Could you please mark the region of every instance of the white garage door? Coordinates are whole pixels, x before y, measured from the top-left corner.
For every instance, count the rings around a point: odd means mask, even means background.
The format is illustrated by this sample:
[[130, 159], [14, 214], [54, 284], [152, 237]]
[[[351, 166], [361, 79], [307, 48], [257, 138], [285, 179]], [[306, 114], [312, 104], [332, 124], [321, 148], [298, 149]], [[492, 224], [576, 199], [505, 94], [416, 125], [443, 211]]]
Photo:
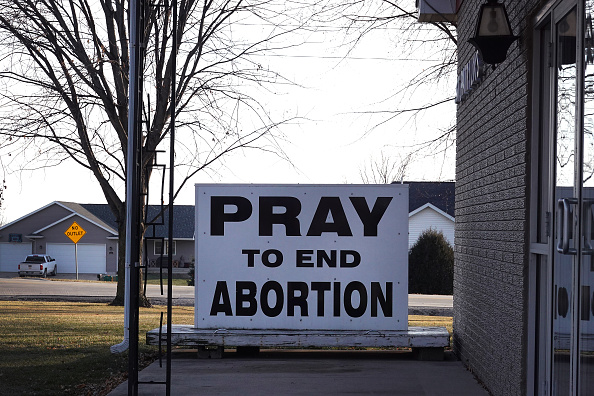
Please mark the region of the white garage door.
[[[78, 273], [106, 273], [106, 244], [80, 244], [79, 242], [77, 255], [78, 261]], [[76, 273], [75, 250], [74, 244], [55, 244], [47, 243], [47, 254], [55, 258], [58, 263], [58, 273]]]
[[0, 243], [0, 272], [17, 272], [17, 267], [19, 263], [25, 260], [26, 256], [32, 253], [32, 243]]

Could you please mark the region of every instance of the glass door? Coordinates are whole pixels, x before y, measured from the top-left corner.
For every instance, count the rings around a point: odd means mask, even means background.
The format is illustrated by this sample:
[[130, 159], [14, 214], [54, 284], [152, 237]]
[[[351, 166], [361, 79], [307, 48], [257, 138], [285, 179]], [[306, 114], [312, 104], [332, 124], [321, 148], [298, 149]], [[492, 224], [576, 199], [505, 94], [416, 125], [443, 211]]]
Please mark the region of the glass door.
[[554, 73], [555, 77], [554, 84], [554, 125], [555, 169], [554, 202], [556, 206], [555, 227], [555, 239], [552, 272], [553, 293], [552, 318], [552, 394], [561, 396], [574, 394], [572, 390], [574, 382], [572, 372], [573, 313], [574, 314], [572, 299], [574, 295], [573, 281], [575, 264], [578, 260], [579, 239], [575, 237], [579, 207], [578, 202], [579, 189], [576, 185], [577, 128], [576, 123], [578, 93], [577, 89], [578, 73], [576, 53], [576, 21], [577, 7], [570, 2], [565, 2], [553, 11], [553, 21]]
[[582, 146], [582, 170], [581, 174], [583, 207], [582, 224], [582, 236], [583, 244], [578, 276], [579, 294], [578, 302], [579, 310], [578, 328], [579, 336], [578, 342], [579, 354], [579, 370], [578, 375], [580, 395], [594, 395], [594, 263], [593, 259], [594, 251], [594, 122], [594, 71], [593, 34], [592, 14], [594, 13], [594, 0], [586, 0], [584, 9], [583, 26], [584, 37], [581, 61], [584, 61], [583, 90], [583, 115], [581, 128], [583, 141]]
[[527, 387], [535, 394], [560, 396], [594, 395], [594, 28], [593, 24], [594, 0], [560, 0], [536, 20], [535, 43], [535, 89], [532, 169], [533, 185], [531, 204], [531, 284], [533, 300], [531, 317], [534, 323], [533, 364], [529, 370], [534, 377]]

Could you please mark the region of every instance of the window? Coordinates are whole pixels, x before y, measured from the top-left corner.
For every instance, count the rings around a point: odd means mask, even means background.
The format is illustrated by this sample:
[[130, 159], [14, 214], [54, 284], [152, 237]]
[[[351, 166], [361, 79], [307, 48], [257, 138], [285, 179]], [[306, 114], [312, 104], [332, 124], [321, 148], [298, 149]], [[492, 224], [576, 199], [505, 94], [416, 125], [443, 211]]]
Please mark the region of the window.
[[[159, 255], [164, 254], [162, 255], [167, 256], [169, 255], [168, 242], [169, 241], [165, 241], [165, 250], [166, 251], [162, 252], [163, 241], [159, 240], [154, 240], [154, 255]], [[175, 256], [176, 254], [176, 241], [173, 241], [173, 249], [172, 255]]]
[[9, 242], [13, 242], [20, 243], [22, 242], [22, 234], [12, 233], [10, 233], [9, 236]]

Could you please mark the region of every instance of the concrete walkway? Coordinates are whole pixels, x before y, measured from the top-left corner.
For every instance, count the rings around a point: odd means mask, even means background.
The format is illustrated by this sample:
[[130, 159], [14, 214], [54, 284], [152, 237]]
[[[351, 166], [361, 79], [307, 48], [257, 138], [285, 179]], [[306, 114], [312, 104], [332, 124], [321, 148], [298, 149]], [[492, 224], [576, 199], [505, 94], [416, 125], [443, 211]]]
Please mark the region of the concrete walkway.
[[[480, 396], [488, 394], [482, 387], [454, 356], [448, 351], [445, 361], [417, 361], [412, 359], [411, 353], [388, 351], [279, 351], [265, 350], [255, 357], [243, 357], [232, 353], [221, 359], [197, 359], [195, 353], [173, 353], [171, 395], [239, 395], [245, 396], [258, 395], [391, 395]], [[139, 374], [139, 381], [165, 381], [165, 359], [163, 367], [159, 369], [159, 363], [155, 362]], [[165, 395], [165, 385], [139, 384], [139, 395]], [[128, 394], [126, 381], [111, 392], [109, 396], [123, 396]]]

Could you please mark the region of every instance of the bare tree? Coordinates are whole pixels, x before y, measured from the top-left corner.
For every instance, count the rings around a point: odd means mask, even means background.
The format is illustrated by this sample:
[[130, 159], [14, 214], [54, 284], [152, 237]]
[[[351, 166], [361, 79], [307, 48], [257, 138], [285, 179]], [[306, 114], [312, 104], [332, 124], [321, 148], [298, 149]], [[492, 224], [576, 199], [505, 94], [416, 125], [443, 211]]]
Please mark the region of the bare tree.
[[[129, 46], [128, 0], [0, 0], [0, 156], [9, 160], [3, 165], [24, 170], [33, 170], [57, 165], [65, 161], [73, 161], [91, 172], [99, 184], [118, 225], [120, 241], [118, 264], [119, 283], [115, 303], [123, 303], [124, 289], [125, 192], [127, 141]], [[275, 83], [287, 83], [282, 77], [258, 64], [253, 56], [292, 45], [285, 37], [307, 25], [318, 8], [300, 2], [273, 0], [183, 0], [178, 3], [177, 25], [172, 27], [172, 4], [165, 0], [161, 2], [145, 2], [143, 17], [145, 27], [142, 39], [144, 50], [142, 184], [144, 191], [148, 186], [157, 150], [166, 148], [170, 130], [169, 120], [172, 103], [176, 103], [177, 133], [181, 142], [175, 152], [177, 172], [176, 195], [191, 177], [235, 150], [249, 148], [279, 152], [276, 131], [280, 123], [289, 121], [272, 119], [254, 95], [257, 89], [265, 89]], [[171, 98], [173, 58], [177, 54], [177, 90]], [[177, 31], [178, 42], [171, 41], [173, 28]]]
[[[436, 60], [431, 66], [419, 68], [418, 73], [411, 79], [406, 81], [401, 92], [396, 92], [395, 97], [404, 92], [416, 91], [422, 87], [439, 84], [442, 80], [456, 73], [457, 67], [457, 37], [455, 23], [443, 22], [419, 23], [414, 1], [404, 0], [377, 0], [372, 2], [361, 0], [353, 0], [344, 4], [345, 10], [342, 17], [345, 21], [344, 28], [352, 37], [350, 44], [355, 46], [365, 34], [378, 29], [385, 29], [387, 35], [390, 31], [395, 32], [392, 36], [403, 57], [417, 58], [419, 53], [426, 54]], [[429, 99], [423, 108], [430, 108], [442, 104], [444, 99], [434, 100]], [[402, 108], [396, 113], [418, 112], [419, 108]], [[454, 100], [453, 96], [445, 100]]]
[[360, 176], [363, 183], [368, 184], [388, 184], [404, 180], [406, 176], [407, 169], [412, 160], [413, 154], [410, 153], [404, 156], [398, 156], [397, 161], [394, 157], [386, 155], [382, 150], [379, 158], [373, 158], [368, 161], [360, 171]]
[[[432, 59], [431, 63], [423, 62], [421, 67], [417, 61], [415, 68], [416, 72], [411, 78], [404, 80], [402, 85], [395, 88], [390, 97], [375, 105], [370, 109], [361, 110], [359, 114], [375, 117], [367, 133], [381, 126], [396, 124], [398, 128], [409, 133], [415, 129], [418, 120], [436, 110], [454, 102], [455, 77], [457, 72], [457, 37], [455, 23], [443, 22], [419, 23], [414, 1], [410, 0], [351, 0], [342, 3], [340, 12], [336, 13], [336, 21], [342, 25], [349, 38], [345, 43], [353, 49], [362, 42], [363, 37], [374, 31], [381, 30], [394, 41], [394, 47], [400, 51], [400, 58], [413, 60], [422, 57]], [[423, 142], [414, 145], [413, 152], [442, 154], [455, 144], [455, 115], [452, 111], [451, 119], [448, 124], [432, 131], [423, 131]]]

